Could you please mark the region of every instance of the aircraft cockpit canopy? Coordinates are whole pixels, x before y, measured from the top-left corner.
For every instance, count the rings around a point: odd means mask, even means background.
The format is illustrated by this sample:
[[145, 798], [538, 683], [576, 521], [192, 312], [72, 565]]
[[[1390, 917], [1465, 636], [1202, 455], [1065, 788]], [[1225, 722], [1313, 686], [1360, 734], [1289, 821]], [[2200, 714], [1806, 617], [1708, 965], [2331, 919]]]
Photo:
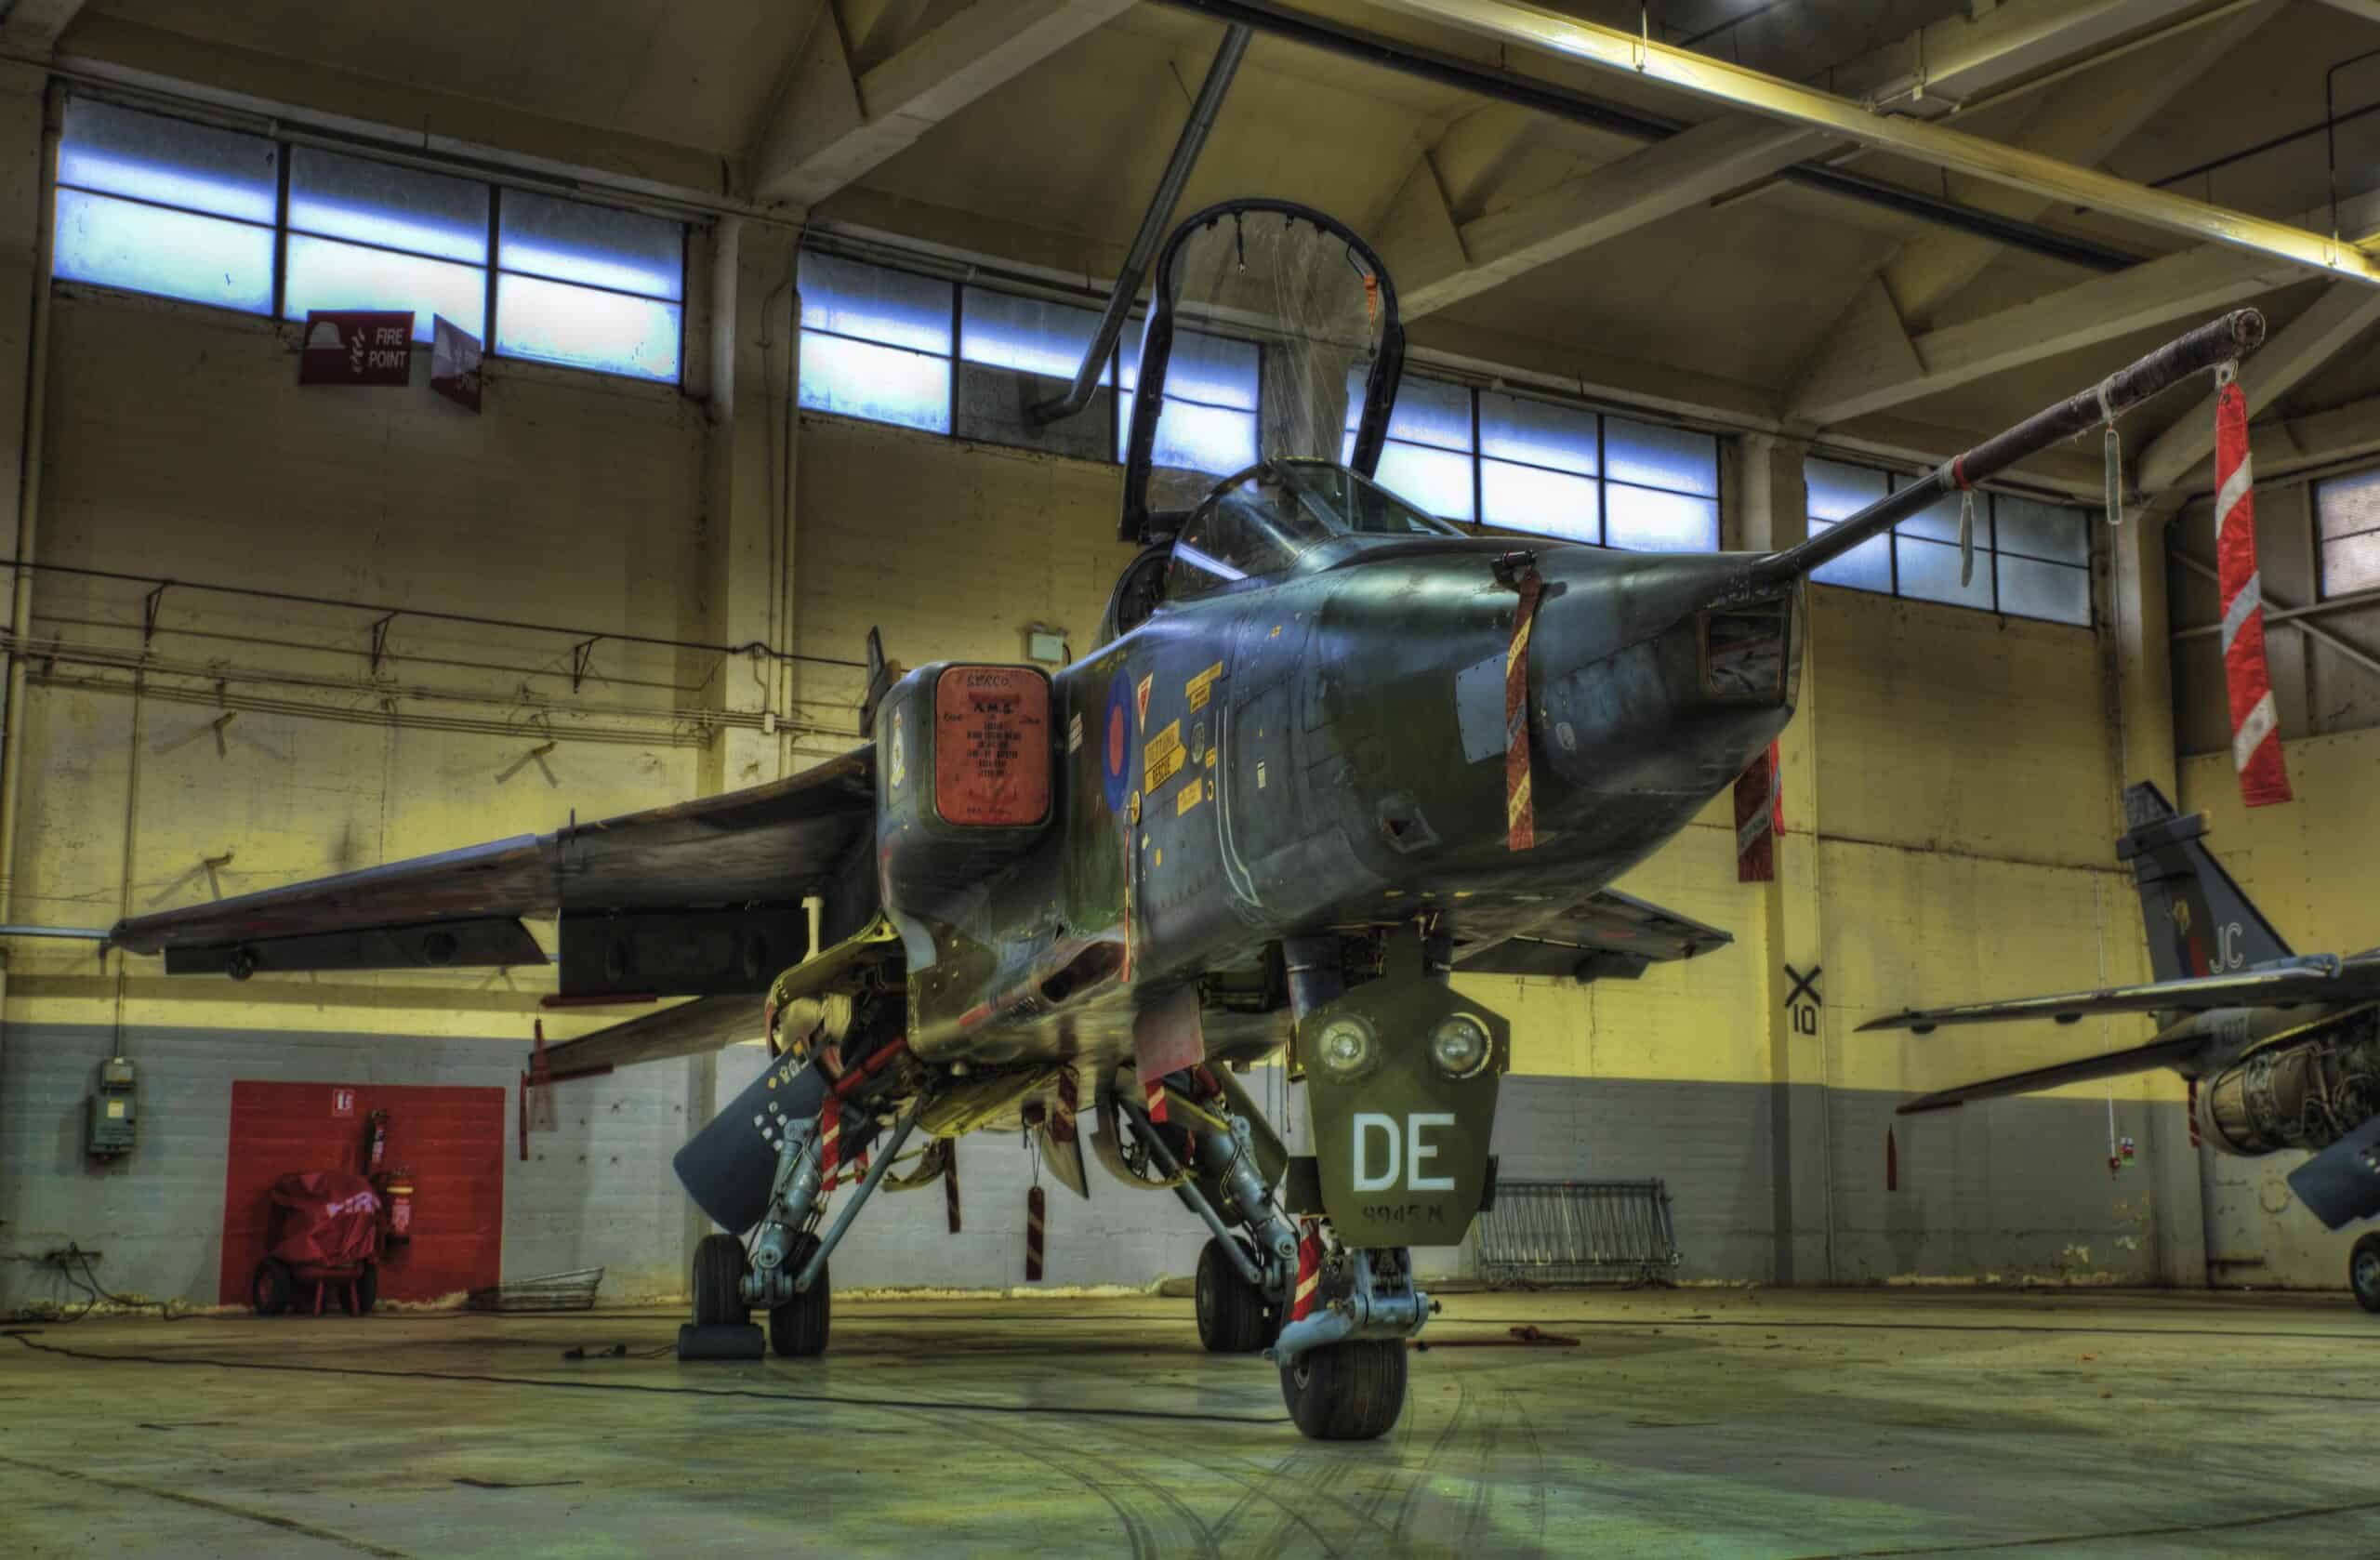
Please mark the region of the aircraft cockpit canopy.
[[1246, 581], [1286, 575], [1308, 549], [1339, 537], [1397, 537], [1461, 535], [1461, 530], [1424, 513], [1346, 469], [1328, 460], [1281, 460], [1263, 462], [1223, 483], [1189, 518], [1174, 544], [1165, 581], [1164, 599], [1177, 602], [1216, 593]]
[[1138, 355], [1126, 358], [1132, 402], [1128, 425], [1122, 539], [1146, 543], [1179, 534], [1218, 483], [1260, 463], [1341, 462], [1368, 476], [1377, 464], [1401, 371], [1404, 346], [1394, 284], [1374, 251], [1351, 231], [1319, 211], [1289, 202], [1243, 199], [1207, 208], [1180, 224], [1157, 256], [1150, 307]]

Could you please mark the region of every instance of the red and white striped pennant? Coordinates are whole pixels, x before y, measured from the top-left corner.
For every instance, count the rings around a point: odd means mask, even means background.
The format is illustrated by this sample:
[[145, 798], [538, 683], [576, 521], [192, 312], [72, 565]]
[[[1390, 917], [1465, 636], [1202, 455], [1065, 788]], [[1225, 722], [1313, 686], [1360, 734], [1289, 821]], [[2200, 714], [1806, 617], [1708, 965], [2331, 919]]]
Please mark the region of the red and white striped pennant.
[[841, 1102], [830, 1098], [822, 1110], [819, 1128], [820, 1182], [823, 1188], [832, 1189], [840, 1165]]
[[2259, 807], [2291, 800], [2265, 643], [2260, 579], [2256, 556], [2252, 466], [2245, 400], [2241, 387], [2227, 372], [2216, 399], [2215, 513], [2218, 583], [2222, 608], [2221, 641], [2233, 731], [2233, 756], [2245, 806]]
[[1528, 648], [1543, 582], [1531, 561], [1512, 583], [1519, 595], [1507, 653], [1507, 681], [1505, 707], [1506, 745], [1507, 846], [1514, 853], [1531, 850], [1535, 845], [1534, 813], [1528, 700]]
[[1298, 1247], [1298, 1265], [1290, 1315], [1291, 1321], [1305, 1319], [1312, 1309], [1316, 1296], [1320, 1265], [1321, 1247], [1318, 1222], [1309, 1219], [1303, 1224]]
[[1077, 1140], [1076, 1114], [1078, 1106], [1077, 1084], [1073, 1069], [1069, 1067], [1060, 1073], [1057, 1082], [1055, 1106], [1051, 1116], [1050, 1130], [1052, 1141], [1059, 1144], [1071, 1144]]

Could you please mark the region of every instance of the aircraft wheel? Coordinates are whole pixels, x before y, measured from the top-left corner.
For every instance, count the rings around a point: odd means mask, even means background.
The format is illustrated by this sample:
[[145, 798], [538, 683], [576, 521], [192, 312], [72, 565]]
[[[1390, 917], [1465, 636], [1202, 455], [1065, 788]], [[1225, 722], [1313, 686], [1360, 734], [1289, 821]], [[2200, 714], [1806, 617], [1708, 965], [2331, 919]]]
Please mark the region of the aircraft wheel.
[[1408, 1345], [1404, 1339], [1352, 1341], [1310, 1350], [1281, 1370], [1283, 1396], [1293, 1420], [1303, 1435], [1316, 1440], [1369, 1440], [1386, 1434], [1401, 1414], [1407, 1392]]
[[296, 1290], [295, 1276], [287, 1263], [270, 1257], [259, 1263], [252, 1277], [251, 1291], [252, 1305], [259, 1316], [276, 1316], [287, 1313], [294, 1302]]
[[1195, 1284], [1197, 1319], [1200, 1339], [1208, 1352], [1221, 1354], [1249, 1354], [1264, 1347], [1273, 1334], [1265, 1296], [1244, 1277], [1219, 1239], [1210, 1238], [1202, 1249]]
[[[769, 1309], [769, 1332], [772, 1348], [777, 1355], [787, 1357], [815, 1357], [825, 1353], [828, 1339], [831, 1308], [830, 1264], [822, 1267], [818, 1279], [808, 1291], [797, 1293], [789, 1300]], [[798, 1274], [822, 1243], [814, 1233], [803, 1232], [794, 1239], [786, 1271]]]
[[2367, 1312], [2380, 1313], [2380, 1231], [2362, 1236], [2351, 1249], [2349, 1267], [2350, 1284], [2360, 1303]]
[[740, 1240], [733, 1235], [714, 1234], [705, 1236], [696, 1247], [693, 1264], [692, 1288], [694, 1320], [696, 1325], [747, 1325], [749, 1320], [749, 1307], [741, 1296], [740, 1284], [746, 1269], [746, 1255]]

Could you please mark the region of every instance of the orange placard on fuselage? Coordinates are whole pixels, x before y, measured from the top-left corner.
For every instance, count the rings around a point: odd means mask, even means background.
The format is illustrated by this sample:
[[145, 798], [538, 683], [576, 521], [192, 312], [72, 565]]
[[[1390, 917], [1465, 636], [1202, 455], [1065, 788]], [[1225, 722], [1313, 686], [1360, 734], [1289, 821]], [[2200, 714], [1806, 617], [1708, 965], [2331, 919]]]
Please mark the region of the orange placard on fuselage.
[[1049, 813], [1051, 788], [1050, 683], [1033, 668], [957, 665], [943, 671], [936, 682], [934, 751], [936, 812], [945, 825], [991, 827], [1038, 826]]

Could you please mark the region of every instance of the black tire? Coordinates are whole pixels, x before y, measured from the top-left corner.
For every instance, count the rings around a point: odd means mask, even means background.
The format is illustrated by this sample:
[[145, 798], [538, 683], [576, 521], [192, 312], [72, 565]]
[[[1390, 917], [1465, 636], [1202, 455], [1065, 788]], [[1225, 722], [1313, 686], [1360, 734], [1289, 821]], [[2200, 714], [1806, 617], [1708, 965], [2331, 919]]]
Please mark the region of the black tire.
[[1280, 1371], [1284, 1400], [1299, 1431], [1316, 1440], [1370, 1440], [1387, 1434], [1401, 1415], [1407, 1393], [1407, 1342], [1401, 1339], [1347, 1342], [1310, 1350]]
[[269, 1257], [259, 1263], [252, 1276], [251, 1302], [258, 1315], [277, 1316], [287, 1313], [295, 1302], [296, 1282], [294, 1275], [286, 1263]]
[[2351, 1249], [2349, 1262], [2350, 1286], [2362, 1308], [2371, 1313], [2380, 1314], [2380, 1231], [2362, 1236]]
[[693, 1320], [697, 1326], [747, 1325], [750, 1318], [749, 1307], [742, 1297], [740, 1286], [747, 1266], [745, 1249], [736, 1236], [712, 1233], [697, 1244], [692, 1269]]
[[[769, 1333], [772, 1349], [778, 1356], [805, 1358], [822, 1356], [827, 1346], [831, 1315], [830, 1263], [822, 1266], [818, 1278], [808, 1291], [795, 1294], [790, 1300], [769, 1310]], [[822, 1243], [816, 1234], [805, 1232], [795, 1237], [785, 1271], [798, 1275]]]
[[1210, 1238], [1202, 1249], [1195, 1282], [1196, 1313], [1200, 1340], [1208, 1352], [1219, 1354], [1250, 1354], [1269, 1344], [1275, 1332], [1264, 1295], [1246, 1279], [1218, 1238]]
[[371, 1314], [377, 1303], [377, 1267], [376, 1263], [366, 1262], [359, 1276], [348, 1286], [343, 1287], [342, 1304], [348, 1315], [359, 1316]]

